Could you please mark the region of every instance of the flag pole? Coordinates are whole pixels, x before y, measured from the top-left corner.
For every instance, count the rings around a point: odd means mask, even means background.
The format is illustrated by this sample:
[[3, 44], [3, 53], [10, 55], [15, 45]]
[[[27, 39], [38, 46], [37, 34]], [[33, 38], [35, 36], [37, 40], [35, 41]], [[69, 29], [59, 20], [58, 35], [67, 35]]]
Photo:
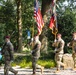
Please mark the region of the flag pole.
[[34, 36], [34, 23], [33, 21], [32, 33], [32, 39]]
[[32, 33], [32, 50], [33, 48], [33, 44], [34, 32], [34, 23], [33, 21]]
[[[53, 12], [55, 16], [55, 26], [57, 26], [57, 20], [56, 9], [56, 1], [58, 0], [54, 0], [54, 8]], [[55, 34], [55, 38], [56, 40], [57, 30], [56, 32], [57, 28], [56, 30], [57, 27], [55, 27], [55, 32], [54, 36]]]
[[55, 35], [55, 41], [56, 39], [56, 33]]

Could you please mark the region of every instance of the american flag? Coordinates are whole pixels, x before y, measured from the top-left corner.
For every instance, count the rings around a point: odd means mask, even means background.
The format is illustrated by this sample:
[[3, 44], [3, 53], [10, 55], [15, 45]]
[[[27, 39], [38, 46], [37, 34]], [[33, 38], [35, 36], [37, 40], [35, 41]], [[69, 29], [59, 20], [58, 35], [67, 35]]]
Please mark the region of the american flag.
[[38, 3], [38, 2], [39, 1], [35, 0], [34, 7], [34, 17], [37, 23], [38, 35], [40, 35], [42, 31], [42, 29], [44, 25], [44, 24], [41, 13]]

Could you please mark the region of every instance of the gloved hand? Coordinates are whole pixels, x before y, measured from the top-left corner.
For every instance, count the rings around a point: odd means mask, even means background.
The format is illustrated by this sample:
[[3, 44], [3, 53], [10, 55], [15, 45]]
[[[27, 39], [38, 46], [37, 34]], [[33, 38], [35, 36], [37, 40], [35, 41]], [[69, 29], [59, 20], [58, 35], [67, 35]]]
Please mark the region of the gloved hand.
[[66, 45], [69, 46], [71, 44], [69, 43]]
[[56, 40], [55, 38], [54, 42], [58, 41]]
[[57, 52], [57, 48], [55, 48], [54, 52], [56, 53]]

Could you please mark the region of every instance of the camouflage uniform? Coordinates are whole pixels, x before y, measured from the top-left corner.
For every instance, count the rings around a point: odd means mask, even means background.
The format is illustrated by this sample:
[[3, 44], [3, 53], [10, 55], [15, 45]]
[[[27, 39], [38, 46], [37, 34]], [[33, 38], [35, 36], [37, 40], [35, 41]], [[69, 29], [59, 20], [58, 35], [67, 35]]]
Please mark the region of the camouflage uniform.
[[13, 53], [14, 49], [13, 51], [13, 46], [11, 42], [9, 41], [10, 42], [6, 42], [3, 47], [2, 52], [2, 53], [4, 56], [4, 64], [5, 62], [4, 69], [4, 75], [8, 75], [9, 70], [10, 71], [14, 73], [16, 75], [17, 71], [14, 70], [11, 66], [11, 62], [13, 59]]
[[72, 40], [69, 44], [69, 47], [73, 48], [72, 49], [72, 55], [74, 62], [74, 68], [76, 68], [76, 40]]
[[33, 74], [37, 73], [36, 72], [36, 68], [39, 66], [37, 66], [37, 62], [40, 56], [40, 53], [41, 43], [42, 42], [38, 41], [34, 44], [32, 51], [32, 62]]
[[61, 65], [64, 66], [64, 63], [60, 62], [62, 61], [62, 59], [64, 52], [63, 50], [65, 42], [64, 44], [64, 42], [61, 38], [60, 40], [57, 40], [57, 41], [53, 43], [53, 45], [55, 48], [55, 60], [57, 64], [57, 70], [60, 70], [60, 67]]

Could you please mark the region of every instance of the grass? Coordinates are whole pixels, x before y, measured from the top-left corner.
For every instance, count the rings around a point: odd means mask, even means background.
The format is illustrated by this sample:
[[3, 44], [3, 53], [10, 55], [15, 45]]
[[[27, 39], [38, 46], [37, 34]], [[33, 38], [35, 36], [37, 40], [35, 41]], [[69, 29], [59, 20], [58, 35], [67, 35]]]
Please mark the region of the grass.
[[55, 64], [54, 60], [50, 59], [51, 60], [48, 59], [46, 60], [39, 60], [38, 63], [39, 64], [45, 67], [46, 68], [50, 68], [55, 67], [56, 64]]
[[[22, 68], [26, 68], [27, 67], [31, 68], [32, 67], [32, 63], [31, 56], [18, 56], [14, 58], [16, 59], [15, 60], [12, 64], [12, 66], [16, 66], [17, 65], [21, 67]], [[51, 68], [56, 66], [55, 61], [51, 59], [42, 59], [42, 58], [38, 60], [37, 64], [38, 64], [45, 67], [46, 68]]]

